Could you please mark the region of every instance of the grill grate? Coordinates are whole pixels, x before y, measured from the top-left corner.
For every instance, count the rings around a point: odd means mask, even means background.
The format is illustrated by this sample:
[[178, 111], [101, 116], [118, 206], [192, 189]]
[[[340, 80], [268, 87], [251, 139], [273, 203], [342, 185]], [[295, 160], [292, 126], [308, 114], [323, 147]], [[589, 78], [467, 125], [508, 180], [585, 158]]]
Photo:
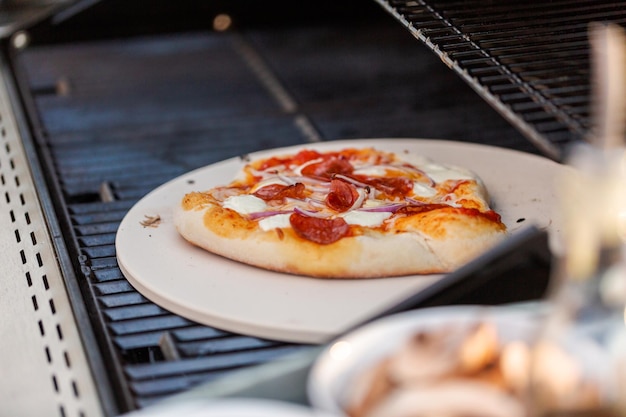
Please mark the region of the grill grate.
[[[67, 231], [75, 242], [78, 264], [87, 292], [93, 297], [92, 314], [99, 319], [104, 346], [111, 346], [106, 352], [123, 409], [143, 407], [168, 395], [220, 376], [230, 370], [265, 362], [301, 348], [293, 345], [242, 336], [202, 326], [171, 313], [152, 303], [134, 290], [118, 268], [115, 253], [115, 237], [120, 221], [136, 201], [157, 186], [192, 169], [233, 156], [264, 148], [286, 146], [304, 142], [289, 114], [272, 110], [275, 106], [231, 46], [231, 39], [181, 35], [172, 40], [165, 37], [149, 41], [98, 43], [80, 46], [34, 49], [23, 57], [40, 117], [55, 175], [58, 179], [71, 230]], [[95, 55], [101, 60], [115, 63], [93, 76], [89, 67], [77, 68], [75, 62], [91, 63]], [[41, 87], [46, 83], [54, 84], [58, 77], [67, 79], [73, 90], [65, 94], [49, 94], [54, 88]], [[186, 77], [192, 73], [211, 76], [194, 82], [200, 94], [187, 90]], [[145, 62], [166, 70], [147, 72]], [[166, 65], [177, 60], [185, 62], [176, 68]], [[242, 94], [246, 99], [241, 106], [238, 101]], [[155, 78], [145, 81], [148, 72]], [[42, 62], [53, 67], [44, 68]]]
[[575, 0], [546, 2], [530, 1], [519, 3], [473, 0], [443, 0], [439, 1], [409, 0], [377, 0], [381, 5], [404, 24], [414, 36], [421, 40], [480, 94], [488, 102], [550, 157], [558, 160], [563, 157], [563, 149], [569, 142], [584, 140], [590, 128], [589, 114], [590, 81], [589, 49], [587, 33], [590, 22], [613, 22], [621, 24], [626, 23], [626, 9], [624, 1]]

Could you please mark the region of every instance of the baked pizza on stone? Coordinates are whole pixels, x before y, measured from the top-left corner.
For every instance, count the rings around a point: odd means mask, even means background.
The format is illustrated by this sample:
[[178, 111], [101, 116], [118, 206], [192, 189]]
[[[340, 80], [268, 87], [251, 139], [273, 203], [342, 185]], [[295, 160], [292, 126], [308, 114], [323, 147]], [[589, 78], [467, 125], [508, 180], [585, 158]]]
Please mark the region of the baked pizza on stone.
[[305, 149], [292, 153], [248, 161], [231, 183], [209, 189], [186, 194], [175, 210], [175, 225], [179, 233], [189, 242], [215, 254], [261, 268], [293, 274], [325, 278], [374, 278], [450, 272], [490, 248], [506, 236], [507, 231], [498, 214], [490, 207], [488, 193], [481, 179], [469, 170], [439, 163], [409, 151], [390, 152], [370, 147], [365, 148], [351, 147], [339, 150], [323, 151]]

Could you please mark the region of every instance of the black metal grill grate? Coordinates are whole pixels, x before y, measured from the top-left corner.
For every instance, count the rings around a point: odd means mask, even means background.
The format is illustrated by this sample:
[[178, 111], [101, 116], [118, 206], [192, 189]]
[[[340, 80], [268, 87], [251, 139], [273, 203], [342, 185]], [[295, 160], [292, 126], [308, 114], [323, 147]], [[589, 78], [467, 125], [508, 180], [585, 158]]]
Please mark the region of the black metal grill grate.
[[[153, 188], [191, 169], [256, 150], [320, 140], [368, 137], [418, 137], [463, 140], [535, 152], [535, 148], [450, 71], [441, 71], [441, 63], [383, 12], [378, 20], [356, 28], [337, 24], [220, 33], [206, 32], [103, 41], [35, 45], [16, 55], [16, 74], [31, 114], [40, 159], [54, 190], [54, 207], [74, 266], [90, 312], [98, 346], [105, 358], [120, 410], [141, 407], [202, 382], [217, 378], [232, 370], [265, 362], [297, 350], [300, 346], [233, 334], [186, 320], [150, 302], [130, 286], [116, 264], [114, 241], [117, 228], [128, 209]], [[295, 107], [290, 109], [267, 87], [266, 74], [281, 82]]]
[[626, 23], [626, 3], [622, 1], [571, 0], [563, 1], [533, 1], [517, 2], [469, 0], [377, 0], [380, 4], [405, 25], [413, 35], [421, 40], [464, 79], [489, 103], [548, 155], [556, 159], [561, 159], [564, 145], [570, 142], [583, 140], [590, 128], [589, 112], [590, 82], [588, 27], [591, 22], [613, 22], [621, 24]]
[[[280, 111], [238, 54], [230, 36], [191, 36], [161, 37], [124, 42], [107, 42], [31, 49], [21, 57], [45, 138], [43, 148], [52, 163], [50, 175], [58, 179], [62, 211], [67, 213], [67, 238], [74, 241], [77, 264], [96, 324], [105, 358], [110, 361], [111, 379], [120, 397], [121, 409], [143, 407], [166, 396], [216, 378], [233, 369], [259, 364], [297, 350], [299, 346], [238, 335], [200, 325], [173, 314], [154, 304], [135, 291], [118, 268], [114, 246], [117, 227], [127, 211], [144, 195], [159, 185], [194, 168], [259, 149], [304, 143], [304, 137], [293, 123], [293, 116]], [[72, 91], [60, 94], [54, 86], [60, 82], [68, 83]], [[95, 59], [101, 63], [96, 72], [92, 66]]]

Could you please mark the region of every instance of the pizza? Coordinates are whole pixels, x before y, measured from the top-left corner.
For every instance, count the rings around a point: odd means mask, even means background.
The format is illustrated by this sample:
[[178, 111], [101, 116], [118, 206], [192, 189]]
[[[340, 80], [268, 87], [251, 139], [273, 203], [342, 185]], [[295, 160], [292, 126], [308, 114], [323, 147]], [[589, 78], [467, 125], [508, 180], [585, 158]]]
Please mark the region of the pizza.
[[325, 278], [373, 278], [450, 272], [499, 242], [508, 233], [499, 214], [490, 207], [488, 192], [482, 180], [470, 170], [440, 163], [410, 151], [392, 152], [370, 147], [347, 147], [336, 150], [317, 150], [310, 148], [262, 158], [248, 159], [230, 183], [216, 186], [211, 189], [186, 193], [173, 212], [176, 230], [188, 241], [210, 252], [236, 261], [279, 272]]

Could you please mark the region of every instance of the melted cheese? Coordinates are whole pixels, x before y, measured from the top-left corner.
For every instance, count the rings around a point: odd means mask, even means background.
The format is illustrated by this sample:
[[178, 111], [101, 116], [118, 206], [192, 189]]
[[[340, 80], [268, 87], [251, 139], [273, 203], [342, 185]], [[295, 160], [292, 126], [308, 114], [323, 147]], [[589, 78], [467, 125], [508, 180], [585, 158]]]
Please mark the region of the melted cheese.
[[263, 218], [258, 222], [259, 226], [262, 230], [267, 231], [272, 230], [278, 228], [286, 228], [291, 227], [289, 219], [292, 213], [288, 213], [286, 214], [279, 214]]
[[367, 166], [359, 168], [356, 168], [354, 172], [361, 175], [371, 176], [378, 177], [382, 177], [386, 175], [387, 173], [387, 169], [388, 168], [380, 166], [372, 165], [371, 166]]
[[241, 195], [231, 196], [225, 199], [223, 205], [224, 208], [232, 209], [233, 210], [240, 214], [247, 214], [265, 211], [267, 207], [265, 201], [253, 195], [245, 195]]
[[355, 225], [359, 225], [365, 227], [373, 227], [381, 225], [385, 220], [391, 217], [392, 213], [388, 212], [371, 212], [354, 210], [341, 215], [348, 224]]
[[447, 180], [468, 180], [475, 179], [475, 176], [470, 172], [456, 167], [452, 167], [431, 163], [420, 167], [431, 179], [437, 183], [441, 183]]
[[437, 194], [437, 190], [435, 188], [423, 183], [418, 182], [414, 182], [413, 185], [413, 193], [415, 196], [424, 197], [432, 197], [436, 195]]
[[437, 183], [443, 182], [447, 180], [462, 180], [473, 179], [477, 178], [471, 172], [459, 167], [436, 163], [429, 159], [420, 155], [410, 154], [406, 155], [403, 155], [403, 160], [421, 170], [428, 175], [431, 179]]
[[390, 203], [386, 201], [369, 198], [363, 202], [362, 207], [365, 208], [371, 208], [380, 207], [388, 204]]

